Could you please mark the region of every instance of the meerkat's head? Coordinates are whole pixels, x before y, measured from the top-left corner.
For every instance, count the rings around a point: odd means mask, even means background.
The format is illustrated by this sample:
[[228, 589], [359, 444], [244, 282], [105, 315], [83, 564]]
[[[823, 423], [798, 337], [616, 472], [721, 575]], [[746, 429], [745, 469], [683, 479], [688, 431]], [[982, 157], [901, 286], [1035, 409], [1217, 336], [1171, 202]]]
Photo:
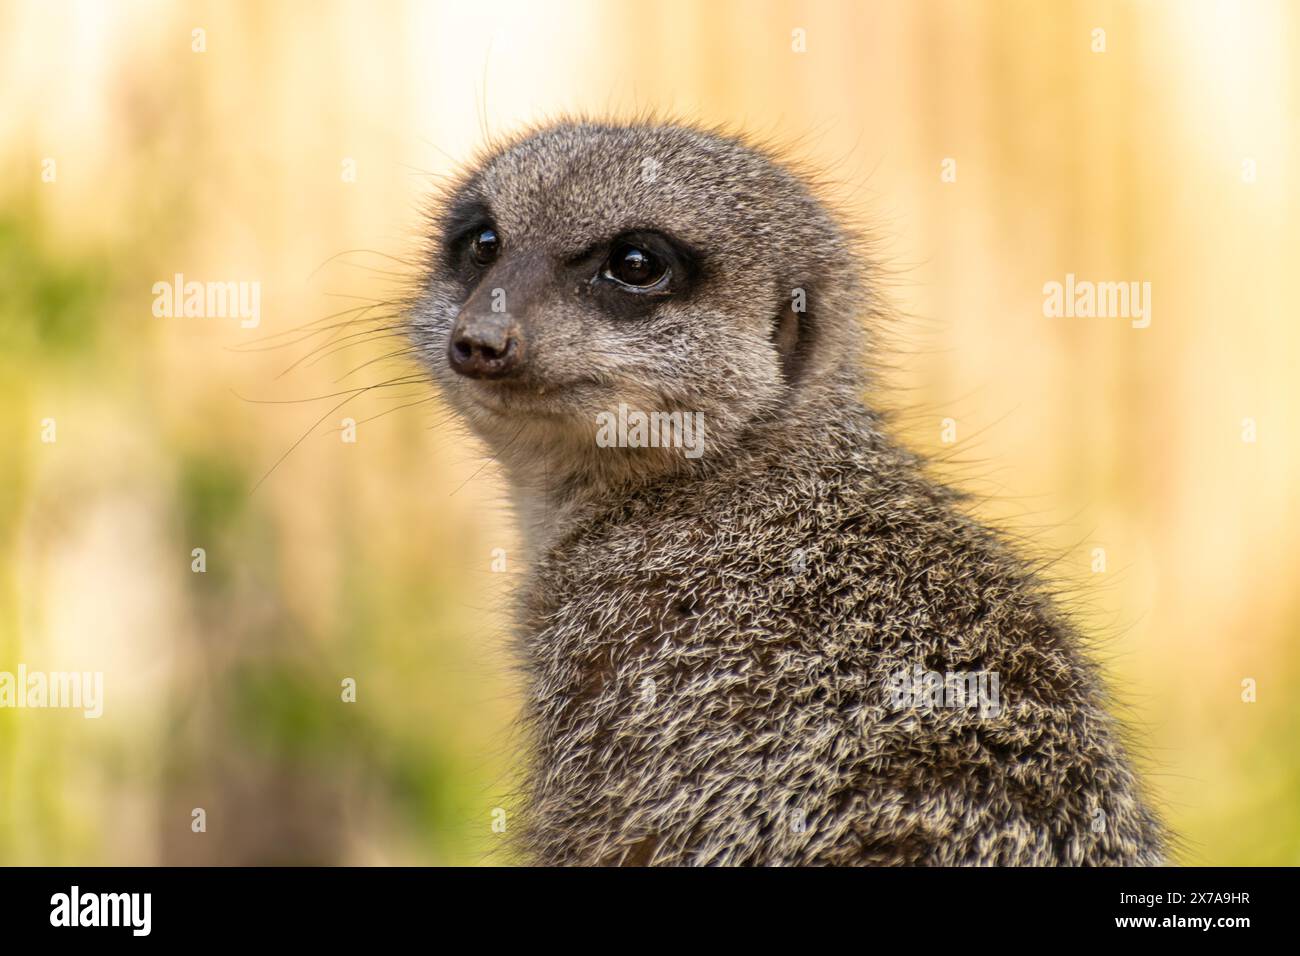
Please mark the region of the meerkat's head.
[[685, 413], [703, 423], [706, 457], [726, 454], [756, 428], [770, 426], [830, 381], [856, 381], [861, 266], [845, 233], [801, 179], [763, 152], [727, 136], [678, 125], [573, 123], [547, 126], [492, 152], [465, 173], [438, 203], [429, 268], [410, 322], [415, 341], [449, 401], [483, 438], [518, 462], [545, 446], [602, 468], [618, 456], [641, 462], [682, 461], [681, 449], [596, 449], [602, 413]]

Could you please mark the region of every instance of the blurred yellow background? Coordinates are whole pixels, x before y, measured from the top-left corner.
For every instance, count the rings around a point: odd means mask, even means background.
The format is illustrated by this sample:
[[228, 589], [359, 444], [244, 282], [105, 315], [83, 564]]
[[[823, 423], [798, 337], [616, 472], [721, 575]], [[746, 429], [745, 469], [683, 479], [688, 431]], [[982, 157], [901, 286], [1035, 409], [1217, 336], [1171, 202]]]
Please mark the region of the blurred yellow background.
[[[516, 700], [502, 604], [519, 569], [497, 474], [419, 382], [322, 399], [343, 389], [409, 380], [400, 338], [360, 337], [338, 352], [285, 332], [353, 307], [382, 318], [418, 247], [422, 205], [444, 175], [492, 136], [567, 110], [620, 115], [651, 109], [772, 138], [827, 172], [836, 198], [876, 239], [899, 320], [888, 330], [888, 391], [909, 444], [942, 459], [938, 470], [984, 497], [981, 509], [1046, 554], [1095, 640], [1145, 754], [1150, 784], [1194, 864], [1300, 864], [1300, 615], [1297, 494], [1300, 332], [1300, 4], [1293, 2], [952, 2], [200, 3], [0, 1], [0, 669], [104, 671], [104, 714], [0, 709], [0, 863], [477, 863], [498, 861], [494, 810], [512, 807]], [[1151, 327], [1135, 330], [1126, 319], [1045, 318], [1043, 285], [1066, 278], [1152, 283]], [[186, 279], [260, 282], [261, 325], [244, 329], [235, 318], [155, 318], [153, 283]], [[343, 679], [356, 679], [357, 702], [340, 701]], [[193, 548], [206, 550], [206, 572], [191, 571]], [[206, 810], [207, 832], [192, 832], [193, 809]]]

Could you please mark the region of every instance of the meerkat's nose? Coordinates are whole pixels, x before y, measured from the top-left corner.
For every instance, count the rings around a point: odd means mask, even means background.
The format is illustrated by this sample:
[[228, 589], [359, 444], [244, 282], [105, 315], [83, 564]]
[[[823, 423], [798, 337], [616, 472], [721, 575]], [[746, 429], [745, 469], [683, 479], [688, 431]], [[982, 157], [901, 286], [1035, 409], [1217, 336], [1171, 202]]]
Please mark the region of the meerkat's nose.
[[506, 313], [489, 313], [466, 316], [462, 313], [456, 322], [448, 347], [449, 363], [454, 371], [467, 377], [483, 379], [494, 379], [507, 377], [520, 370], [523, 354], [523, 340], [517, 323]]

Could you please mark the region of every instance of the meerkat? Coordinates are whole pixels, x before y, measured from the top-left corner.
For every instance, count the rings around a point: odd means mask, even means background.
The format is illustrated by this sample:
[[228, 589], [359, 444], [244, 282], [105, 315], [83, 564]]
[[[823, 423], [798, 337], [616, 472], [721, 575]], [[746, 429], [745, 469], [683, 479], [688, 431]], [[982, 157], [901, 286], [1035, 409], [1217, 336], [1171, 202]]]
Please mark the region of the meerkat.
[[[529, 564], [517, 598], [517, 642], [527, 686], [523, 715], [529, 742], [519, 844], [532, 862], [549, 865], [1156, 864], [1166, 859], [1167, 833], [1148, 804], [1081, 638], [1024, 558], [963, 511], [961, 495], [928, 476], [925, 463], [890, 437], [886, 416], [868, 402], [870, 329], [884, 310], [862, 247], [802, 173], [739, 136], [670, 123], [565, 121], [525, 133], [480, 157], [436, 203], [427, 266], [408, 311], [409, 332], [439, 389], [504, 470]], [[615, 411], [626, 419], [638, 411], [666, 425], [655, 442], [636, 429], [599, 441]], [[703, 453], [688, 457], [677, 438], [685, 415], [700, 423]]]

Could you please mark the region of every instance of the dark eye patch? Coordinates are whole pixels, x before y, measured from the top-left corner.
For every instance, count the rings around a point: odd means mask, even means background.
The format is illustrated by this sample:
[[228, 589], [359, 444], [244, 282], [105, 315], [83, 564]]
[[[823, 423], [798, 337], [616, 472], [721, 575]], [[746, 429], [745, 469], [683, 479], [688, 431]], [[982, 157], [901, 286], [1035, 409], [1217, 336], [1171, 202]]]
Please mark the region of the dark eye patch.
[[[650, 229], [636, 229], [622, 232], [570, 259], [570, 265], [586, 277], [590, 292], [606, 313], [617, 319], [634, 319], [649, 315], [663, 300], [688, 296], [696, 286], [701, 276], [703, 260], [696, 251], [665, 233]], [[613, 259], [625, 260], [629, 248], [642, 251], [665, 271], [662, 280], [643, 285], [619, 279], [635, 278], [619, 268]]]
[[[701, 257], [691, 248], [662, 232], [642, 229], [622, 232], [609, 240], [593, 247], [571, 261], [595, 272], [590, 279], [593, 290], [612, 306], [611, 310], [619, 314], [641, 312], [653, 306], [655, 300], [689, 293], [700, 277]], [[647, 268], [639, 275], [628, 269], [629, 262], [647, 264]]]
[[564, 260], [567, 267], [581, 269], [605, 262], [613, 250], [620, 245], [633, 245], [655, 254], [674, 267], [679, 274], [693, 282], [698, 275], [701, 263], [701, 256], [697, 251], [668, 235], [654, 230], [629, 230], [593, 244]]
[[461, 273], [465, 270], [468, 246], [477, 234], [485, 228], [491, 228], [493, 221], [490, 209], [486, 204], [476, 198], [464, 198], [453, 203], [444, 216], [442, 226], [442, 248], [444, 261], [454, 272]]

